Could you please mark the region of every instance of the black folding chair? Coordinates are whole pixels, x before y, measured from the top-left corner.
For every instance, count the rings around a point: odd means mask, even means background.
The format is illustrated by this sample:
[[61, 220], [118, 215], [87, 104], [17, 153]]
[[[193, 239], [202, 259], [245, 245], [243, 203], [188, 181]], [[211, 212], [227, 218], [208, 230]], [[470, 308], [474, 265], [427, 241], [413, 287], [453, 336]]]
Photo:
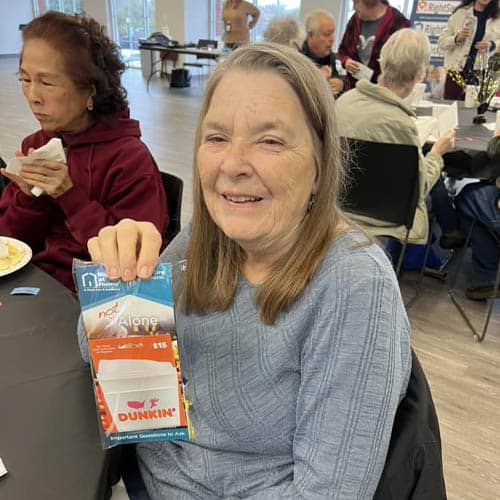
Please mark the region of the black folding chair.
[[478, 219], [474, 219], [470, 226], [464, 246], [461, 250], [461, 257], [457, 269], [455, 270], [454, 279], [449, 286], [448, 293], [454, 304], [472, 332], [475, 340], [479, 342], [483, 341], [490, 323], [491, 316], [493, 311], [494, 303], [497, 298], [498, 292], [500, 288], [500, 258], [497, 266], [496, 277], [493, 291], [491, 297], [487, 299], [487, 304], [481, 328], [476, 328], [467, 313], [465, 309], [460, 303], [457, 282], [464, 267], [468, 246], [473, 230], [476, 225], [481, 225], [492, 237], [496, 243], [500, 255], [500, 236], [495, 230]]
[[[400, 241], [402, 246], [395, 269], [396, 275], [400, 275], [419, 198], [419, 156], [417, 146], [388, 143], [380, 143], [348, 138], [343, 138], [350, 153], [350, 164], [348, 172], [348, 187], [345, 194], [344, 205], [346, 212], [377, 219], [395, 226], [404, 226], [406, 230], [405, 237]], [[405, 304], [409, 309], [420, 294], [422, 289], [424, 268], [429, 254], [431, 241], [429, 237], [425, 251], [424, 260], [414, 296]], [[386, 228], [369, 225], [368, 231], [378, 237], [392, 237], [385, 232]], [[358, 221], [359, 225], [363, 227], [363, 223]]]
[[135, 444], [128, 444], [119, 446], [119, 457], [117, 465], [130, 500], [152, 500], [148, 493], [139, 469]]
[[181, 228], [181, 215], [183, 186], [183, 181], [174, 175], [164, 172], [160, 172], [162, 180], [163, 187], [166, 195], [169, 214], [169, 222], [164, 234], [165, 241], [168, 243], [178, 234]]
[[[365, 216], [389, 223], [395, 226], [406, 226], [406, 231], [405, 237], [401, 242], [403, 246], [396, 267], [396, 275], [400, 273], [406, 249], [418, 202], [419, 190], [419, 158], [417, 146], [386, 143], [379, 143], [348, 138], [346, 142], [350, 152], [350, 164], [348, 172], [348, 185], [344, 202], [344, 209], [349, 213]], [[386, 236], [384, 227], [370, 226], [370, 232], [378, 236]]]
[[410, 378], [405, 396], [399, 405], [395, 417], [387, 456], [382, 475], [373, 500], [386, 500], [390, 499], [405, 500], [447, 500], [443, 470], [441, 442], [438, 417], [432, 399], [432, 395], [422, 368], [416, 355], [412, 350], [412, 366]]
[[[2, 193], [7, 184], [8, 180], [7, 178], [0, 174], [0, 197]], [[0, 156], [0, 168], [5, 168], [6, 166], [6, 164], [2, 158]]]

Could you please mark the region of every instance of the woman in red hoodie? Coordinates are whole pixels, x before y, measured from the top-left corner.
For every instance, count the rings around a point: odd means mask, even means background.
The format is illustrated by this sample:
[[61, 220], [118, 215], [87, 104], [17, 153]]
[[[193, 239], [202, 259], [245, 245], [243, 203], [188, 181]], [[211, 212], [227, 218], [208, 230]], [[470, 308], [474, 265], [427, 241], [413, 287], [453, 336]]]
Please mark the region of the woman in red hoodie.
[[[151, 222], [162, 233], [168, 221], [166, 201], [159, 171], [148, 149], [140, 139], [141, 134], [138, 122], [129, 118], [125, 89], [121, 85], [120, 77], [124, 69], [117, 46], [105, 36], [103, 28], [93, 19], [49, 12], [29, 23], [23, 30], [23, 44], [19, 72], [23, 94], [42, 129], [22, 140], [22, 155], [26, 156], [55, 137], [61, 138], [66, 155], [66, 163], [38, 159], [24, 164], [18, 176], [1, 171], [10, 181], [0, 199], [0, 235], [17, 238], [32, 246], [33, 262], [69, 288], [74, 289], [71, 270], [73, 258], [89, 259], [86, 241], [98, 233], [101, 228], [128, 217]], [[45, 193], [38, 197], [33, 196], [31, 187], [39, 187]]]

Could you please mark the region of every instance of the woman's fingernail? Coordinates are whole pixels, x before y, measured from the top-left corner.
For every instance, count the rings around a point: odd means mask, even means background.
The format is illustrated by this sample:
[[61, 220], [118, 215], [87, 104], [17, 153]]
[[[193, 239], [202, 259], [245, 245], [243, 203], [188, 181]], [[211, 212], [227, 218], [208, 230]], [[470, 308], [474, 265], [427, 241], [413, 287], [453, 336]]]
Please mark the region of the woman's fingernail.
[[119, 272], [117, 267], [113, 266], [108, 269], [108, 274], [111, 278], [115, 278], [119, 277]]
[[123, 278], [127, 281], [132, 279], [132, 274], [133, 276], [132, 270], [129, 268], [124, 268], [123, 271]]
[[139, 271], [139, 276], [142, 278], [149, 277], [151, 273], [151, 267], [147, 266], [142, 266]]

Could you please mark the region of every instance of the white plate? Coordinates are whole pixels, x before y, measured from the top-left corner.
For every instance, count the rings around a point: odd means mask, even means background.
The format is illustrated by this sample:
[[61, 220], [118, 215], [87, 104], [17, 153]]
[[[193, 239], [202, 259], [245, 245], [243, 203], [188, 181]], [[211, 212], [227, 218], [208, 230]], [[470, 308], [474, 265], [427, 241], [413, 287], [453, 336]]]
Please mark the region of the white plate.
[[30, 262], [32, 255], [32, 251], [30, 247], [25, 243], [17, 239], [4, 236], [0, 236], [0, 240], [8, 242], [24, 252], [22, 259], [15, 265], [9, 268], [4, 270], [0, 270], [0, 277], [10, 274], [20, 269]]

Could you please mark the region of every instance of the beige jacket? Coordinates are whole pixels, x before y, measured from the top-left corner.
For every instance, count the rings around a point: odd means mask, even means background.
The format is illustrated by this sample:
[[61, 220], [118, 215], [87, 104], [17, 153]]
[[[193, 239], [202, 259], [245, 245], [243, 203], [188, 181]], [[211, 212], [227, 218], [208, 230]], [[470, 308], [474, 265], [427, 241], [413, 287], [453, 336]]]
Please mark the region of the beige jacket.
[[[441, 155], [429, 152], [425, 158], [421, 153], [416, 125], [412, 119], [416, 114], [396, 95], [391, 91], [365, 80], [360, 80], [357, 84], [356, 88], [342, 95], [336, 102], [336, 114], [340, 135], [351, 138], [375, 142], [414, 145], [419, 148], [419, 199], [413, 225], [410, 231], [409, 241], [413, 243], [422, 244], [426, 243], [428, 236], [428, 216], [425, 202], [425, 198], [439, 177], [443, 164]], [[388, 222], [362, 216], [351, 214], [352, 219], [357, 222], [371, 234], [391, 236], [403, 240], [407, 229], [403, 226], [395, 226]]]
[[[224, 34], [224, 42], [242, 44], [249, 42], [250, 29], [254, 27], [258, 20], [260, 12], [254, 5], [244, 0], [241, 0], [237, 6], [230, 3], [225, 3], [223, 8], [222, 15]], [[249, 16], [252, 18], [251, 21], [247, 21]]]
[[[474, 38], [477, 26], [477, 20], [473, 14], [473, 5], [458, 9], [455, 13], [450, 16], [445, 30], [441, 33], [438, 44], [444, 55], [444, 64], [445, 68], [450, 69], [462, 70], [464, 66]], [[484, 40], [494, 41], [497, 52], [500, 48], [500, 16], [496, 19], [487, 19], [485, 29]], [[466, 17], [473, 19], [472, 35], [460, 44], [455, 43], [455, 38], [458, 33], [463, 28]], [[474, 68], [477, 69], [480, 67], [480, 57], [476, 57]]]

